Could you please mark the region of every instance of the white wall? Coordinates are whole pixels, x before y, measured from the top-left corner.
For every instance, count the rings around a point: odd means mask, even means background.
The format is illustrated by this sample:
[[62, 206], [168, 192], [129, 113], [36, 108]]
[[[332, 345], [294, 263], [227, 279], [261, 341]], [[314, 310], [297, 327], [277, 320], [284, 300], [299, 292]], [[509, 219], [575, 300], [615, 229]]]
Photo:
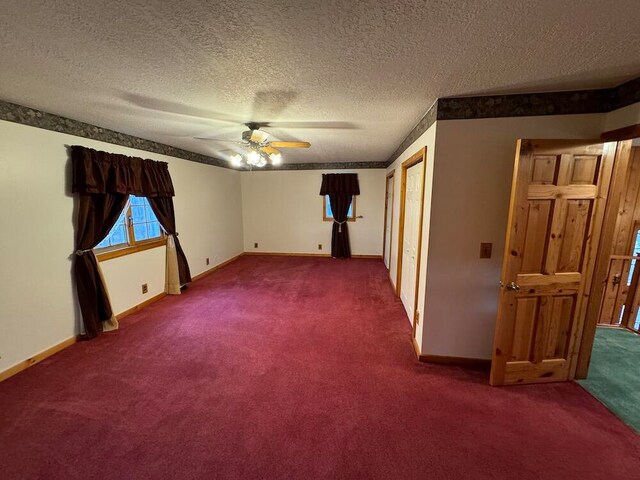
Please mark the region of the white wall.
[[429, 254], [430, 218], [434, 162], [436, 151], [436, 139], [437, 121], [402, 153], [387, 169], [387, 174], [394, 170], [394, 189], [391, 251], [389, 272], [391, 281], [394, 287], [396, 286], [400, 213], [401, 189], [401, 164], [426, 146], [426, 155], [423, 215], [423, 225], [421, 247], [421, 259], [419, 275], [418, 298], [418, 324], [416, 328], [415, 338], [418, 345], [422, 350], [422, 343], [424, 322], [423, 318], [427, 261]]
[[[516, 140], [522, 138], [598, 138], [603, 129], [603, 115], [569, 115], [558, 116], [438, 121], [436, 151], [433, 180], [422, 350], [426, 354], [480, 358], [491, 358], [497, 308], [498, 286], [502, 261]], [[493, 242], [493, 255], [491, 259], [479, 259], [480, 242]]]
[[606, 114], [605, 119], [604, 131], [616, 130], [617, 129], [632, 125], [640, 124], [640, 102], [639, 102], [617, 110], [615, 110]]
[[[177, 229], [194, 276], [242, 252], [242, 203], [239, 172], [210, 166], [170, 157], [8, 122], [0, 121], [0, 225], [4, 226], [0, 240], [0, 268], [3, 280], [0, 290], [0, 372], [78, 333], [80, 318], [71, 277], [71, 254], [74, 249], [73, 198], [70, 194], [70, 173], [67, 146], [77, 144], [101, 150], [168, 162], [176, 193], [175, 204]], [[163, 291], [164, 285], [164, 249], [156, 248], [101, 263], [116, 312], [121, 312]], [[141, 283], [148, 283], [149, 293], [142, 296]], [[211, 265], [206, 266], [205, 257], [210, 257]]]
[[[382, 255], [384, 208], [385, 171], [381, 169], [363, 169], [350, 171], [343, 170], [337, 171], [307, 170], [295, 171], [260, 171], [242, 172], [241, 177], [245, 252], [303, 253], [331, 254], [331, 223], [323, 221], [323, 198], [319, 194], [323, 173], [357, 173], [361, 192], [356, 201], [356, 215], [364, 217], [348, 223], [352, 255]], [[318, 244], [322, 244], [323, 249], [318, 251]], [[254, 243], [258, 243], [259, 248], [254, 248]]]

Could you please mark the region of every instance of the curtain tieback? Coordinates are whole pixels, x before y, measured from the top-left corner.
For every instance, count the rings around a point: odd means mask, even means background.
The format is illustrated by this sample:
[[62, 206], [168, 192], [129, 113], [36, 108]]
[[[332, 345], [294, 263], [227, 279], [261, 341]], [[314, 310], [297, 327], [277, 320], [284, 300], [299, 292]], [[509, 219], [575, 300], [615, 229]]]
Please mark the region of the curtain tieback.
[[339, 222], [334, 219], [334, 223], [337, 223], [339, 226], [338, 232], [341, 233], [342, 233], [342, 224], [346, 223], [347, 220], [340, 222]]
[[79, 249], [75, 251], [75, 255], [80, 256], [81, 256], [88, 252], [92, 251], [92, 249], [88, 249], [82, 250], [83, 249]]

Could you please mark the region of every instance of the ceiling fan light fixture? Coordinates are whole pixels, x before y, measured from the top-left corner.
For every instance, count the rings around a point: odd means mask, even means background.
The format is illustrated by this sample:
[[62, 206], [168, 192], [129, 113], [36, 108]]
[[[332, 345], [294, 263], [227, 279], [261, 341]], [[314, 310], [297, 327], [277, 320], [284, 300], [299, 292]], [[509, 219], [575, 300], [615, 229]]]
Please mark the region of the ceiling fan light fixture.
[[242, 162], [242, 156], [239, 154], [233, 154], [235, 155], [231, 156], [230, 161], [233, 166], [237, 167], [241, 166]]
[[279, 153], [272, 153], [268, 155], [271, 161], [272, 165], [279, 165], [282, 161], [282, 155]]
[[263, 160], [262, 156], [259, 152], [255, 150], [251, 150], [247, 155], [246, 160], [249, 165], [256, 166], [260, 166], [259, 163]]

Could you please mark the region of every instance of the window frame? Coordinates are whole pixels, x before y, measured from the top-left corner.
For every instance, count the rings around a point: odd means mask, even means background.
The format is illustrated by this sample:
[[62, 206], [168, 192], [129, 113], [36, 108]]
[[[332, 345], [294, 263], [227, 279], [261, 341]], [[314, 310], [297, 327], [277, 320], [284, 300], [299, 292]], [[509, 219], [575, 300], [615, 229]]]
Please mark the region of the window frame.
[[94, 253], [98, 261], [103, 261], [163, 246], [165, 246], [167, 241], [167, 235], [160, 224], [160, 237], [136, 241], [134, 231], [131, 200], [129, 195], [125, 209], [125, 220], [127, 232], [127, 243], [123, 243], [102, 248], [94, 248]]
[[[323, 195], [323, 221], [328, 222], [333, 222], [335, 218], [327, 216], [327, 203], [329, 195]], [[356, 216], [356, 201], [357, 195], [352, 195], [352, 216], [349, 216], [347, 219], [348, 222], [355, 222], [357, 217]]]

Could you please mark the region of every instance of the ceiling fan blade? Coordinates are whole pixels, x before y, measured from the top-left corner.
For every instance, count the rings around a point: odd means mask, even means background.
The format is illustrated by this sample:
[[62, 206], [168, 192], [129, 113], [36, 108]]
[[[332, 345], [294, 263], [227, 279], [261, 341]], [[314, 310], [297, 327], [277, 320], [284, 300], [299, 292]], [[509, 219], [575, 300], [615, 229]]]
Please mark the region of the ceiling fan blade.
[[318, 122], [312, 121], [275, 121], [263, 123], [260, 125], [278, 129], [357, 129], [356, 125], [350, 122], [332, 121], [322, 121]]
[[267, 154], [279, 154], [280, 152], [279, 150], [270, 146], [265, 146], [261, 147], [261, 150]]
[[249, 144], [248, 143], [244, 141], [238, 141], [234, 140], [222, 139], [207, 137], [201, 137], [197, 136], [192, 138], [194, 138], [194, 139], [210, 141], [212, 142], [231, 143], [245, 145]]
[[269, 143], [269, 146], [279, 148], [308, 148], [312, 145], [308, 142], [292, 141], [274, 141]]

